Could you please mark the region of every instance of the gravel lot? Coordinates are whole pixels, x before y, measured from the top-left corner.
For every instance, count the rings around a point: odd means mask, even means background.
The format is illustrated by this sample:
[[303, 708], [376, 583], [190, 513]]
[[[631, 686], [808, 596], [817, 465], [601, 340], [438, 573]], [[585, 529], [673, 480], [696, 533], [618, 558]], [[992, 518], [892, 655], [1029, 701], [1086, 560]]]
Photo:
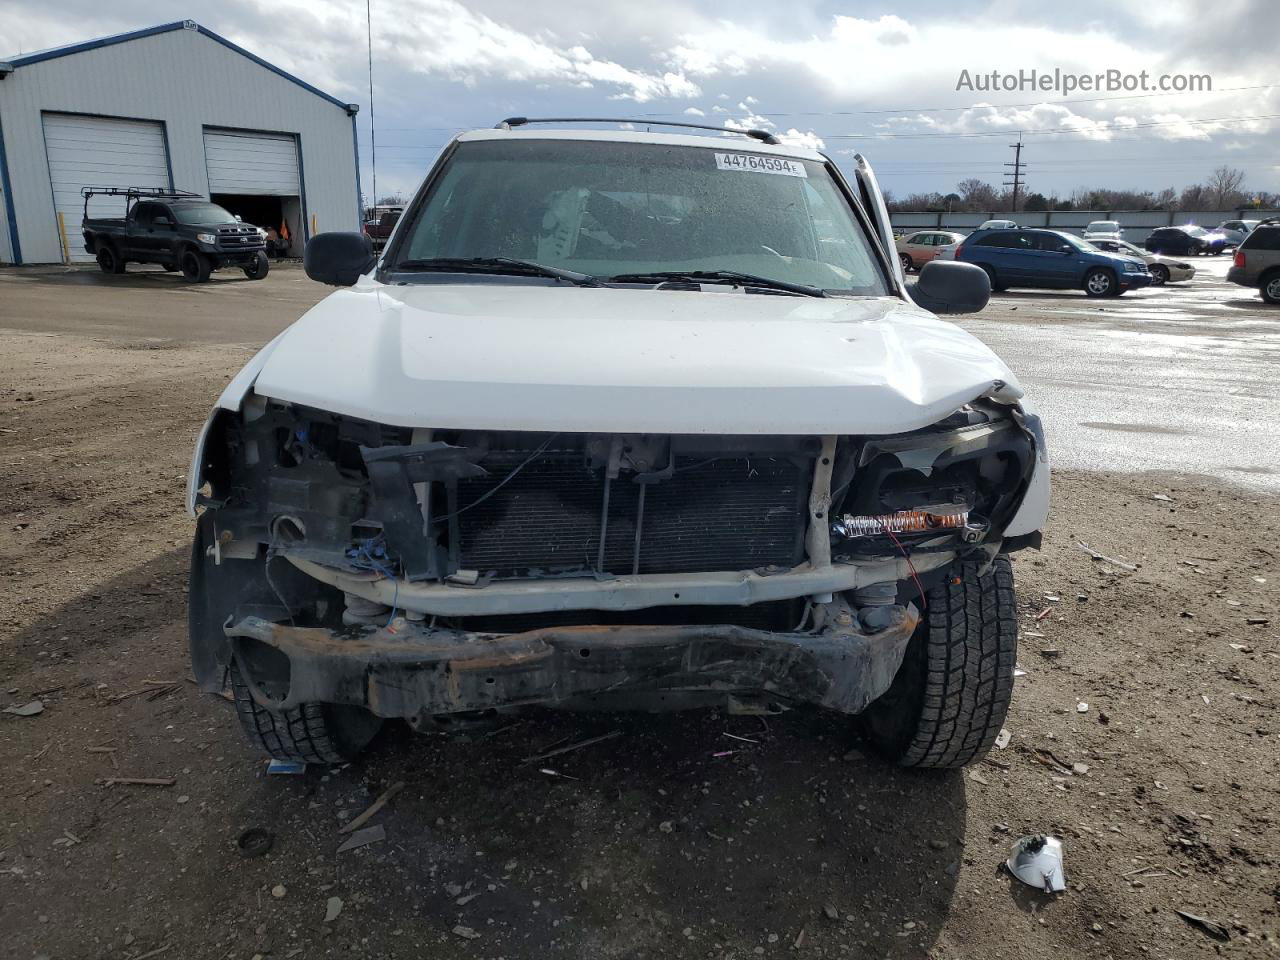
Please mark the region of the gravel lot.
[[[357, 764], [273, 777], [241, 741], [228, 701], [198, 694], [189, 681], [183, 617], [190, 524], [180, 507], [192, 439], [218, 390], [255, 349], [325, 293], [287, 266], [257, 284], [228, 275], [196, 288], [157, 270], [116, 277], [60, 269], [0, 271], [0, 706], [42, 701], [38, 716], [0, 715], [0, 954], [15, 958], [547, 957], [695, 957], [1166, 958], [1280, 955], [1280, 720], [1280, 523], [1274, 380], [1259, 365], [1277, 349], [1277, 311], [1209, 274], [1189, 290], [1157, 290], [1100, 305], [1081, 296], [1010, 294], [967, 323], [1049, 397], [1040, 405], [1064, 459], [1044, 551], [1017, 555], [1022, 634], [1009, 746], [968, 771], [938, 776], [902, 772], [865, 756], [848, 721], [802, 710], [779, 717], [535, 715], [482, 734], [418, 738], [393, 725]], [[1229, 412], [1217, 418], [1245, 439], [1225, 462], [1177, 404], [1234, 368], [1244, 372], [1252, 424]], [[996, 869], [1018, 834], [1053, 831], [1065, 841], [1069, 891], [1046, 899]], [[375, 819], [386, 839], [341, 854], [339, 827], [398, 781], [406, 786]], [[275, 845], [264, 857], [242, 858], [235, 840], [249, 826], [272, 831]], [[1088, 359], [1127, 353], [1122, 389], [1101, 381]], [[617, 729], [616, 738], [540, 764], [527, 757]], [[1229, 931], [1223, 944], [1173, 911], [1205, 916]], [[1112, 416], [1117, 390], [1146, 404], [1141, 416]], [[172, 778], [173, 786], [109, 785], [110, 777]], [[1213, 403], [1233, 411], [1242, 396], [1228, 388]], [[1136, 569], [1090, 558], [1078, 542]]]

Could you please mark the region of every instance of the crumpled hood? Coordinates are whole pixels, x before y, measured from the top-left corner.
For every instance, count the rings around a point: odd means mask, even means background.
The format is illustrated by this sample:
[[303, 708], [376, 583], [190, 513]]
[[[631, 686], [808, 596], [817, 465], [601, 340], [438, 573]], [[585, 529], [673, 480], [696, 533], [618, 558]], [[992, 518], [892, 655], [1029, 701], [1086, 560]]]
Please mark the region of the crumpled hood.
[[330, 295], [284, 332], [266, 357], [253, 389], [260, 395], [396, 426], [536, 431], [715, 434], [890, 434], [927, 426], [984, 393], [1012, 403], [1023, 394], [1011, 372], [986, 346], [965, 331], [895, 298], [832, 299], [746, 294], [714, 285], [698, 291], [593, 288], [520, 283], [433, 283], [389, 287], [364, 277], [357, 286]]

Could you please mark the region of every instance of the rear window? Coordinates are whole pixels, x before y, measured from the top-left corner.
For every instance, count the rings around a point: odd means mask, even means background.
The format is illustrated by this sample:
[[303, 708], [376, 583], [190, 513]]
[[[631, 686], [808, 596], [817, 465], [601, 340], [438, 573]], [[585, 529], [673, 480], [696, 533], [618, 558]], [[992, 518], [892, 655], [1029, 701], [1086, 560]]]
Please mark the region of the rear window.
[[1269, 226], [1257, 228], [1245, 239], [1241, 246], [1241, 249], [1280, 250], [1280, 227]]

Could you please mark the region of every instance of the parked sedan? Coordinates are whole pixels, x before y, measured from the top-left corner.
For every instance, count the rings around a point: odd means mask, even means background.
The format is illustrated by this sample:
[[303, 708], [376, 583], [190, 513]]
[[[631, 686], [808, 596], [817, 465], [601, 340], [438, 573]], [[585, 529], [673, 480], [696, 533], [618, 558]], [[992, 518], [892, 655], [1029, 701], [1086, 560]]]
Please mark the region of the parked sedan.
[[1228, 240], [1228, 245], [1238, 247], [1255, 228], [1259, 225], [1260, 221], [1255, 219], [1226, 220], [1215, 229], [1224, 234]]
[[1144, 245], [1148, 252], [1188, 256], [1204, 254], [1220, 254], [1228, 244], [1227, 237], [1221, 233], [1208, 231], [1198, 225], [1187, 224], [1179, 226], [1155, 229], [1146, 239]]
[[1090, 244], [1101, 251], [1140, 259], [1145, 263], [1152, 278], [1151, 285], [1162, 285], [1166, 283], [1190, 280], [1195, 275], [1195, 268], [1190, 264], [1165, 256], [1145, 251], [1133, 244], [1121, 239], [1089, 239]]
[[921, 268], [927, 263], [935, 259], [954, 259], [954, 249], [964, 238], [963, 234], [946, 231], [926, 230], [909, 234], [896, 241], [896, 246], [904, 271]]

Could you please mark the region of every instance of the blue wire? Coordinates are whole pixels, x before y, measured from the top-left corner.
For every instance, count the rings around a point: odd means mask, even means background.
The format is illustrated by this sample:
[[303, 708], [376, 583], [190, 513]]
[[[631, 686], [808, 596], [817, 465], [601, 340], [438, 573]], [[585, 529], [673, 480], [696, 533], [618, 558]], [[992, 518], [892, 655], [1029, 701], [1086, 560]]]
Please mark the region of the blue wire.
[[375, 538], [359, 542], [356, 547], [347, 551], [347, 555], [357, 567], [372, 569], [391, 580], [393, 584], [393, 603], [391, 613], [385, 625], [389, 627], [394, 620], [398, 611], [398, 579], [393, 570], [379, 561], [378, 556], [385, 558], [386, 554], [385, 545], [380, 542], [381, 538]]

